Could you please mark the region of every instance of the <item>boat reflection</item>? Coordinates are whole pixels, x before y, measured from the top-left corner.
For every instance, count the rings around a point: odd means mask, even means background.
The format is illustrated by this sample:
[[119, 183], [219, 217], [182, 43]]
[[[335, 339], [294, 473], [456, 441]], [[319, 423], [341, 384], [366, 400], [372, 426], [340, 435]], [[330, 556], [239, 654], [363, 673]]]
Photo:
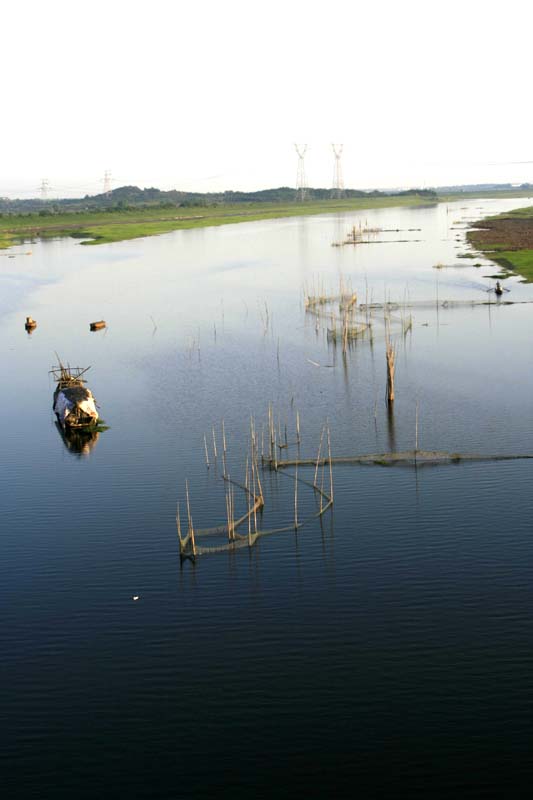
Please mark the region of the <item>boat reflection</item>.
[[88, 456], [96, 445], [100, 434], [97, 430], [75, 429], [64, 429], [56, 420], [55, 425], [67, 450], [73, 455], [80, 458]]

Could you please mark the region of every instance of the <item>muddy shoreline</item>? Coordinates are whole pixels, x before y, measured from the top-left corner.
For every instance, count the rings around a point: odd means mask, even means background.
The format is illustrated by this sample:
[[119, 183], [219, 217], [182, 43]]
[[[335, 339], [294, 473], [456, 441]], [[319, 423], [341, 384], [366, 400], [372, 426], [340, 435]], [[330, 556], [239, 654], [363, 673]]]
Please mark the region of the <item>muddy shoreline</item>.
[[533, 249], [533, 216], [522, 218], [508, 216], [496, 217], [476, 222], [476, 229], [469, 232], [467, 239], [479, 249], [502, 249], [496, 245], [503, 245], [505, 250], [512, 251], [526, 249]]
[[502, 278], [520, 275], [527, 282], [533, 282], [533, 206], [476, 222], [475, 227], [467, 233], [467, 240], [472, 247], [494, 262], [505, 271]]

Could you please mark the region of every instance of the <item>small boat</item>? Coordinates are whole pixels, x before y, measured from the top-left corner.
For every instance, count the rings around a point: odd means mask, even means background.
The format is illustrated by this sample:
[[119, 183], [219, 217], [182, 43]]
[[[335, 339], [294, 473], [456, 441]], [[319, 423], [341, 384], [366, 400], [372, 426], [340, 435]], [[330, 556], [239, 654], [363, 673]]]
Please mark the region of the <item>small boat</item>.
[[497, 296], [502, 296], [504, 291], [499, 281], [497, 281], [496, 284], [494, 291]]
[[52, 369], [51, 373], [57, 385], [53, 397], [53, 410], [62, 428], [66, 430], [86, 428], [97, 425], [99, 418], [94, 397], [89, 389], [85, 386], [86, 380], [82, 377], [90, 367], [85, 368], [65, 366], [59, 361], [59, 366]]
[[25, 326], [25, 330], [29, 333], [33, 332], [33, 330], [37, 327], [37, 323], [31, 316], [27, 316], [26, 319]]
[[90, 331], [95, 331], [100, 330], [104, 328], [106, 328], [106, 323], [103, 319], [98, 321], [92, 322], [90, 324]]

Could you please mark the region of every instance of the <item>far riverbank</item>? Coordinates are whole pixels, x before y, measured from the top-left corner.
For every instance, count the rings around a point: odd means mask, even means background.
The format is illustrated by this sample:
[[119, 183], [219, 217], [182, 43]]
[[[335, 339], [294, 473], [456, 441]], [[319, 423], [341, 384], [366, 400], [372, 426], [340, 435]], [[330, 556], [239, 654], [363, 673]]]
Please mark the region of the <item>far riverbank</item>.
[[[54, 238], [62, 236], [69, 236], [86, 240], [82, 244], [91, 245], [114, 242], [166, 233], [176, 230], [216, 226], [269, 219], [401, 206], [422, 206], [428, 203], [427, 195], [393, 195], [385, 197], [369, 197], [293, 203], [256, 203], [183, 208], [138, 208], [134, 209], [60, 213], [47, 215], [33, 214], [0, 217], [0, 250], [21, 242], [41, 238]], [[485, 198], [495, 196], [488, 193], [463, 193], [438, 197], [434, 202], [449, 202], [459, 199]], [[526, 196], [524, 192], [497, 192], [497, 198], [508, 198]]]

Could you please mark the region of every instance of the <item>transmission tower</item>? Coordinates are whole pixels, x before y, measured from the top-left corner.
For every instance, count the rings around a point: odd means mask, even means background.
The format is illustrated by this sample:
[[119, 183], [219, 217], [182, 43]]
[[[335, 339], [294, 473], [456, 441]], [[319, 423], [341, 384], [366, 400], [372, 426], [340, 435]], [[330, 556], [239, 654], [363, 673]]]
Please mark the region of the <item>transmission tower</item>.
[[339, 198], [344, 197], [344, 183], [343, 179], [341, 159], [343, 148], [343, 144], [332, 144], [332, 147], [334, 155], [334, 167], [332, 191], [332, 197]]
[[296, 186], [297, 200], [304, 201], [307, 197], [307, 187], [304, 158], [307, 148], [307, 144], [302, 145], [294, 144], [298, 156], [298, 160]]
[[103, 183], [103, 193], [107, 196], [109, 196], [111, 192], [111, 188], [112, 178], [110, 170], [106, 170], [103, 179], [101, 179]]
[[47, 200], [48, 198], [48, 193], [51, 187], [49, 182], [48, 179], [43, 178], [42, 180], [39, 188], [42, 201], [43, 200]]

